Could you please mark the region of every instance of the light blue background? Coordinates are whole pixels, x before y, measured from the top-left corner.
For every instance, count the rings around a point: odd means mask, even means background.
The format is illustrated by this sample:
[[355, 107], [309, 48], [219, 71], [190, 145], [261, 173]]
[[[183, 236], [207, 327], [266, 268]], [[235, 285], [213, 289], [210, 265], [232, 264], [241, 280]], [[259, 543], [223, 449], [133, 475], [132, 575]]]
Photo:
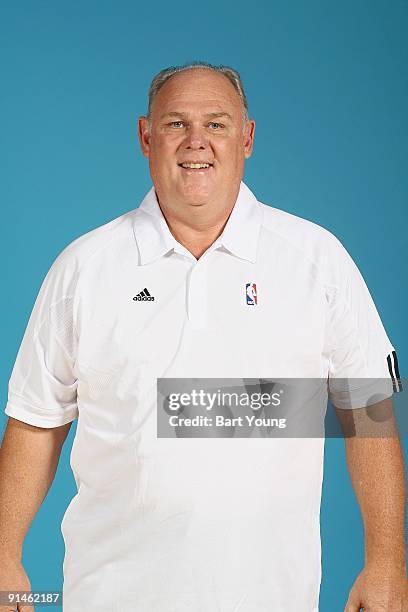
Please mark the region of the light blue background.
[[[39, 1], [2, 4], [0, 20], [2, 24], [1, 178], [3, 290], [1, 305], [3, 340], [0, 355], [2, 401], [5, 405], [8, 379], [24, 329], [41, 281], [56, 255], [75, 237], [137, 206], [150, 185], [146, 160], [137, 149], [137, 116], [146, 112], [146, 93], [152, 76], [165, 66], [196, 59], [231, 65], [241, 71], [252, 115], [257, 121], [255, 153], [247, 165], [246, 182], [262, 201], [315, 221], [332, 231], [345, 245], [361, 269], [399, 356], [401, 376], [407, 376], [407, 335], [406, 228], [408, 132], [407, 24], [408, 3], [404, 1], [381, 2], [376, 0], [285, 2], [213, 2], [186, 3], [111, 1]], [[320, 612], [341, 612], [351, 586], [364, 561], [360, 515], [347, 474], [342, 440], [329, 440], [326, 446], [324, 491], [322, 505], [323, 577]], [[56, 480], [28, 535], [23, 556], [34, 589], [59, 589], [62, 581], [63, 542], [58, 528], [66, 505], [74, 493], [74, 483], [68, 464], [74, 426], [63, 452]]]

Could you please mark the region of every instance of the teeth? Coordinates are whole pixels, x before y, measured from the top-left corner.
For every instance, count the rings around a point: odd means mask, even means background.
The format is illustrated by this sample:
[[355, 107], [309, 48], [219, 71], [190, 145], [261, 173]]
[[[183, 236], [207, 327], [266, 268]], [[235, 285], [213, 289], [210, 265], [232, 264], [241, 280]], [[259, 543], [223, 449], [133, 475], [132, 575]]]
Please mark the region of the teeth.
[[183, 168], [189, 168], [196, 169], [203, 168], [207, 168], [211, 165], [210, 164], [204, 163], [183, 163], [181, 164]]

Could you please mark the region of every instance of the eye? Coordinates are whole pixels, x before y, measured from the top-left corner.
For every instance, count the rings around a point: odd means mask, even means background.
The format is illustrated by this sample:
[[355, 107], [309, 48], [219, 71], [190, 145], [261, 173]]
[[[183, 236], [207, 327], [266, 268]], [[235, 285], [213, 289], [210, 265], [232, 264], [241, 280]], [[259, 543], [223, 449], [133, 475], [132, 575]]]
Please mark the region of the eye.
[[216, 129], [216, 130], [222, 127], [220, 123], [216, 122], [212, 122], [209, 124], [212, 129]]
[[175, 128], [179, 128], [183, 126], [183, 122], [181, 120], [177, 120], [170, 123], [170, 126]]

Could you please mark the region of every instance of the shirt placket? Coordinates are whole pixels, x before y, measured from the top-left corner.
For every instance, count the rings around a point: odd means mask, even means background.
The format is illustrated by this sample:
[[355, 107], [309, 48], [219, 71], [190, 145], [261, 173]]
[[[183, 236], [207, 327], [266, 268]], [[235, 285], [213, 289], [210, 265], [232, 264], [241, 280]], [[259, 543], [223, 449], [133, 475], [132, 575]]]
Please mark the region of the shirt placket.
[[192, 266], [189, 272], [187, 283], [187, 315], [190, 326], [194, 329], [202, 329], [206, 327], [207, 323], [207, 305], [208, 295], [207, 290], [208, 282], [207, 278], [208, 268], [208, 258], [205, 254], [197, 261]]

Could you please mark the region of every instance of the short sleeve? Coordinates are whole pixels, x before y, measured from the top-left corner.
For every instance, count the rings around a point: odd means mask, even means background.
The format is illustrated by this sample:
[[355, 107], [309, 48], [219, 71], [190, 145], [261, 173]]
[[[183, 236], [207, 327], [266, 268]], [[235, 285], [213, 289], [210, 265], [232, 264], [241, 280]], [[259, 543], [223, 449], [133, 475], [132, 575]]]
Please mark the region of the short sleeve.
[[328, 257], [331, 267], [328, 273], [327, 296], [329, 305], [328, 314], [327, 340], [329, 364], [328, 381], [329, 398], [337, 408], [358, 408], [365, 407], [392, 396], [394, 392], [402, 391], [396, 350], [388, 337], [374, 302], [366, 284], [358, 268], [346, 250], [335, 237], [328, 251]]
[[64, 251], [55, 260], [41, 286], [18, 352], [9, 383], [8, 400], [5, 409], [6, 415], [35, 426], [49, 428], [60, 426], [74, 420], [78, 416], [77, 399], [77, 381], [74, 370], [77, 340], [74, 325], [74, 291], [76, 283], [75, 269]]

